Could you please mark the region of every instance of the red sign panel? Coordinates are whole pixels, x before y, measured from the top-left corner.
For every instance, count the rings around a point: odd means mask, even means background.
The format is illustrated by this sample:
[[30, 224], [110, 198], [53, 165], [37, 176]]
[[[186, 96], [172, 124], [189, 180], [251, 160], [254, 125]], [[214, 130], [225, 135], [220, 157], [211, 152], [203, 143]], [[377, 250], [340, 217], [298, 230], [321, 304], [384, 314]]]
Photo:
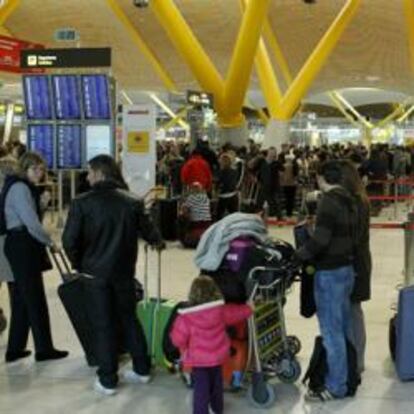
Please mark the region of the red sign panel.
[[[38, 44], [0, 35], [0, 71], [3, 71], [17, 73], [21, 73], [22, 71], [20, 64], [20, 58], [21, 50], [26, 49], [44, 49], [43, 45]], [[39, 73], [43, 72], [43, 69], [25, 69], [24, 72]]]

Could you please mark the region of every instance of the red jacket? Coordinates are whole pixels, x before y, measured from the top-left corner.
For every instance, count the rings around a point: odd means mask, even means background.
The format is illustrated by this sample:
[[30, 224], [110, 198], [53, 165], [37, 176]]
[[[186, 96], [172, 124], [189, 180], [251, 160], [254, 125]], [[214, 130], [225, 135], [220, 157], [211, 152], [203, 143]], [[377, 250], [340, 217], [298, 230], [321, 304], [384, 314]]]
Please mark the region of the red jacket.
[[230, 340], [226, 332], [226, 326], [233, 325], [249, 318], [252, 313], [251, 308], [247, 305], [224, 304], [224, 301], [216, 301], [189, 308], [180, 310], [179, 315], [175, 321], [170, 335], [173, 343], [180, 349], [184, 365], [191, 367], [212, 367], [222, 365], [230, 355]]
[[181, 170], [181, 180], [183, 184], [188, 186], [195, 182], [199, 182], [203, 187], [206, 191], [210, 191], [212, 187], [212, 173], [209, 164], [199, 155], [194, 155], [184, 164]]

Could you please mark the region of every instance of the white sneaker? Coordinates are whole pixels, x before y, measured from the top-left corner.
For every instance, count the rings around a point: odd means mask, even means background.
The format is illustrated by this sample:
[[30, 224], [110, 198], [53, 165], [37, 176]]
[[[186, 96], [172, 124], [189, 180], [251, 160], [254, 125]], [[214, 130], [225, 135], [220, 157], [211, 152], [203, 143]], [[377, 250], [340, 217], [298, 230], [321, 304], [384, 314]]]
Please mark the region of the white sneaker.
[[99, 378], [96, 378], [94, 385], [94, 389], [101, 394], [107, 396], [111, 396], [115, 395], [117, 391], [116, 390], [115, 388], [108, 388], [103, 386], [100, 381]]
[[151, 377], [148, 375], [141, 375], [137, 374], [134, 370], [130, 369], [132, 370], [126, 370], [123, 375], [126, 382], [137, 384], [139, 383], [143, 384], [147, 384], [151, 381]]

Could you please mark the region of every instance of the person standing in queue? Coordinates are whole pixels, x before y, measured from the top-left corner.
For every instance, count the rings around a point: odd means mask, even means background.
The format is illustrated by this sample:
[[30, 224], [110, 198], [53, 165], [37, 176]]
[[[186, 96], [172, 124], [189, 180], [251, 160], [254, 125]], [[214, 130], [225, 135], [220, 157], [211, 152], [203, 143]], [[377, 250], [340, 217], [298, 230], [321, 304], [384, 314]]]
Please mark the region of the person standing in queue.
[[364, 372], [365, 368], [366, 333], [365, 320], [362, 303], [371, 300], [371, 284], [372, 262], [370, 247], [370, 203], [358, 171], [350, 161], [345, 160], [341, 161], [343, 172], [342, 184], [356, 200], [358, 214], [357, 217], [357, 243], [354, 249], [354, 258], [355, 282], [351, 298], [352, 332], [352, 341], [357, 354], [357, 370], [360, 375]]
[[313, 262], [316, 268], [314, 291], [316, 307], [316, 311], [324, 346], [326, 350], [328, 370], [325, 379], [325, 388], [316, 390], [309, 389], [305, 397], [307, 401], [324, 401], [346, 397], [348, 392], [347, 380], [348, 376], [348, 369], [346, 339], [352, 340], [353, 333], [351, 311], [351, 295], [353, 291], [355, 277], [354, 264], [354, 252], [356, 243], [357, 207], [355, 199], [343, 185], [344, 171], [339, 161], [328, 161], [321, 165], [317, 173], [318, 185], [323, 194], [318, 204], [314, 235], [295, 253], [302, 262]]
[[78, 197], [72, 202], [63, 235], [63, 246], [75, 270], [92, 275], [94, 279], [88, 284], [88, 297], [90, 305], [90, 314], [96, 341], [96, 353], [98, 364], [97, 378], [95, 382], [95, 390], [105, 395], [115, 395], [118, 381], [118, 362], [117, 331], [116, 321], [120, 321], [127, 348], [132, 357], [133, 369], [124, 373], [125, 379], [135, 383], [147, 383], [150, 379], [150, 364], [144, 332], [136, 317], [136, 300], [134, 280], [137, 257], [139, 234], [149, 243], [160, 250], [166, 247], [158, 231], [146, 213], [142, 202], [129, 193], [118, 166], [113, 158], [107, 155], [99, 155], [88, 162], [88, 179], [92, 190]]
[[46, 251], [46, 247], [57, 249], [51, 237], [42, 226], [41, 222], [42, 216], [40, 194], [36, 185], [40, 183], [45, 173], [45, 162], [39, 154], [32, 152], [27, 152], [19, 160], [18, 173], [6, 176], [0, 199], [0, 232], [6, 235], [4, 250], [12, 271], [14, 282], [8, 284], [10, 296], [11, 308], [10, 328], [7, 349], [5, 357], [6, 362], [13, 362], [30, 355], [31, 351], [26, 349], [29, 331], [32, 331], [36, 353], [35, 360], [42, 361], [60, 359], [68, 355], [68, 351], [61, 351], [54, 348], [51, 333], [49, 314], [42, 276], [42, 272], [52, 268]]

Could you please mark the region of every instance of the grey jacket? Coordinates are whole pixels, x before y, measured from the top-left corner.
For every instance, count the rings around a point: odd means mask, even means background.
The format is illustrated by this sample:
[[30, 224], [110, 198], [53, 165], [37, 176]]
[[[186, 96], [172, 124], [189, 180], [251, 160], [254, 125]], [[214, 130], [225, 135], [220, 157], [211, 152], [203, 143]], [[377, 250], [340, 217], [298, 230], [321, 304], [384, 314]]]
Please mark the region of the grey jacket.
[[226, 217], [208, 228], [201, 238], [196, 251], [194, 262], [199, 269], [210, 271], [214, 271], [218, 269], [229, 247], [231, 241], [238, 237], [245, 236], [252, 237], [260, 241], [265, 241], [268, 237], [266, 227], [262, 219], [257, 215], [241, 213], [234, 213]]

